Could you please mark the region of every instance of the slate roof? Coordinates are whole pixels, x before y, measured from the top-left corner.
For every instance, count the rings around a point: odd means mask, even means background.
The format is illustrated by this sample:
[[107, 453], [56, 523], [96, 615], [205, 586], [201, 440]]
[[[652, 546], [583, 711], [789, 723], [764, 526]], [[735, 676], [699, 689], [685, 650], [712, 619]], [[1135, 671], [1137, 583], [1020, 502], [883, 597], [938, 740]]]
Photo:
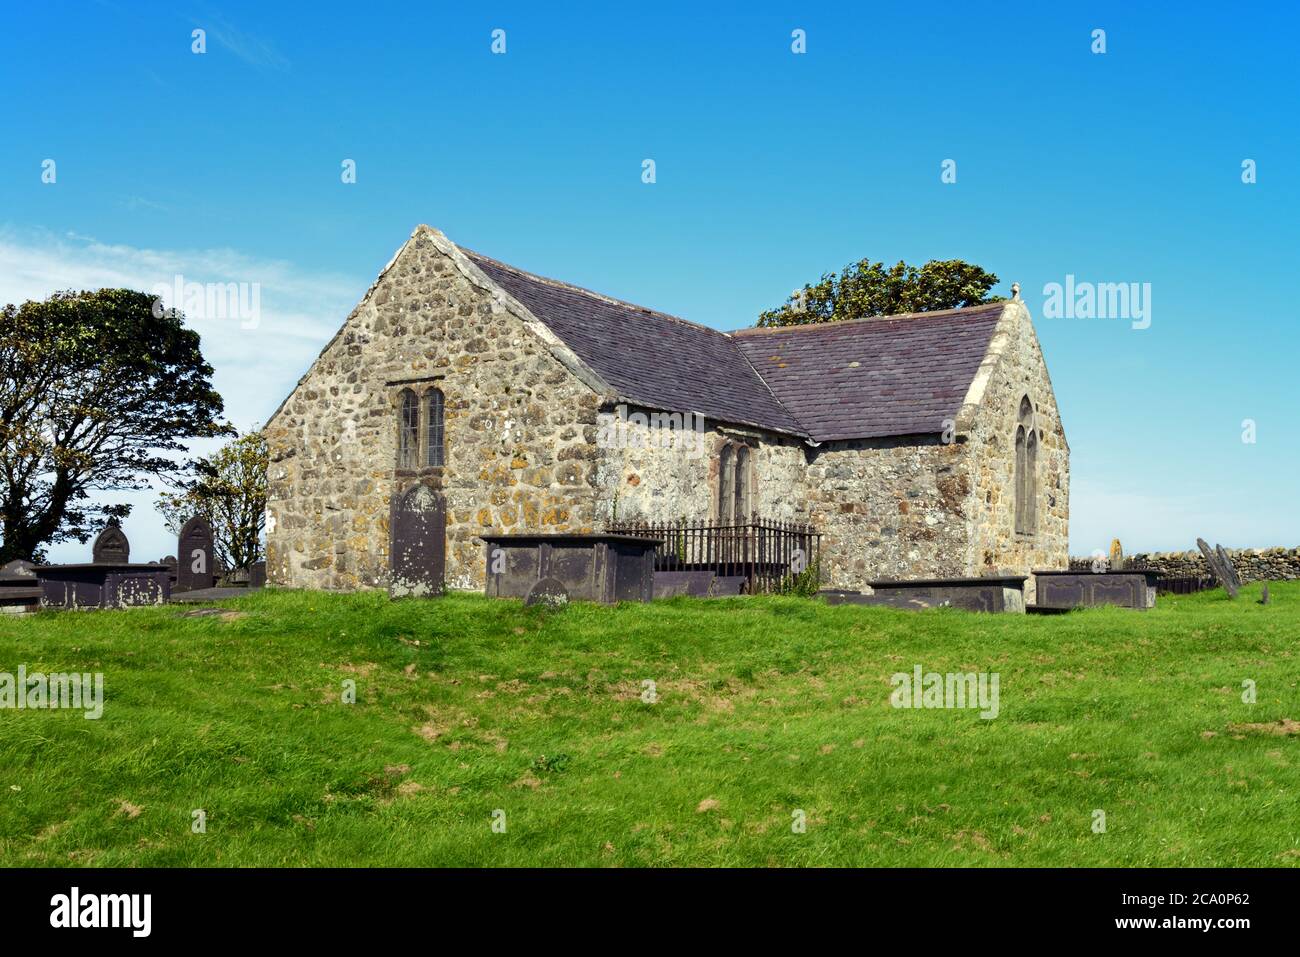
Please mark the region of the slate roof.
[[560, 282], [539, 277], [462, 248], [462, 250], [489, 278], [520, 302], [630, 403], [669, 411], [702, 413], [708, 418], [753, 425], [803, 436], [805, 432], [793, 416], [779, 404], [730, 337], [716, 330]]
[[944, 419], [955, 419], [986, 352], [1005, 303], [995, 303], [953, 310], [790, 327], [739, 330], [731, 336], [780, 401], [816, 441], [941, 433]]
[[524, 271], [463, 248], [462, 252], [492, 280], [527, 308], [629, 403], [667, 411], [698, 412], [709, 418], [794, 434], [815, 441], [941, 433], [944, 419], [955, 418], [987, 349], [1004, 304], [998, 303], [939, 312], [770, 329], [744, 329], [729, 334]]

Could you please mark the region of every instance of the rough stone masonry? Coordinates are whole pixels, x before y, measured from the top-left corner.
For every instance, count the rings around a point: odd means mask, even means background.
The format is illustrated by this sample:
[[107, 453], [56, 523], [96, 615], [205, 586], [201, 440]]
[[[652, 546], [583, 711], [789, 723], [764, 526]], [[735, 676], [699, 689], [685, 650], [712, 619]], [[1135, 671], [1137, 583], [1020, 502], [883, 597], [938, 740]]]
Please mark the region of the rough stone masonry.
[[516, 269], [455, 245], [438, 231], [421, 225], [404, 244], [265, 427], [269, 448], [268, 580], [282, 586], [347, 590], [388, 586], [391, 499], [420, 483], [446, 498], [447, 585], [481, 589], [485, 578], [484, 532], [593, 531], [614, 520], [731, 520], [750, 515], [811, 522], [822, 532], [822, 582], [836, 588], [861, 588], [871, 579], [1013, 574], [1067, 566], [1069, 450], [1045, 363], [1027, 310], [1020, 299], [942, 312], [728, 334]]

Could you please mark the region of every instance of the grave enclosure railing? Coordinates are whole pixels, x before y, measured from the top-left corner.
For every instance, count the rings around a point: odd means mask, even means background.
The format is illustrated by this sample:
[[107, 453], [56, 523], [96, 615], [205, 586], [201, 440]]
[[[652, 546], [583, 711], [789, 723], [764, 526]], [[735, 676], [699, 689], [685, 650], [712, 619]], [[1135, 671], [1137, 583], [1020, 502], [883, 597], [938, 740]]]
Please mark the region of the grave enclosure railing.
[[679, 520], [662, 522], [618, 521], [607, 525], [608, 532], [662, 538], [655, 555], [655, 571], [711, 571], [718, 576], [742, 576], [746, 578], [748, 594], [777, 591], [795, 575], [819, 568], [821, 534], [810, 524], [771, 520], [755, 515], [747, 522], [720, 522]]

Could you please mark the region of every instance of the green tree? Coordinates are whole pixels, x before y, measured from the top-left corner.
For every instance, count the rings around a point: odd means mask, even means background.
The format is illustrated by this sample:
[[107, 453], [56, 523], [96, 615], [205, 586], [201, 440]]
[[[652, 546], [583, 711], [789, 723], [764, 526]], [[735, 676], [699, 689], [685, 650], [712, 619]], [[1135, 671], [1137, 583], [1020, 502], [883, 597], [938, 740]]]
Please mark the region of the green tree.
[[177, 535], [186, 521], [194, 515], [202, 515], [212, 525], [216, 557], [230, 569], [245, 568], [261, 559], [263, 554], [262, 539], [266, 511], [268, 454], [263, 432], [255, 431], [232, 440], [211, 456], [195, 459], [190, 466], [191, 477], [180, 481], [176, 491], [162, 493], [157, 507], [169, 529]]
[[68, 540], [84, 542], [110, 517], [125, 517], [130, 506], [90, 504], [91, 494], [147, 487], [150, 478], [174, 473], [178, 463], [169, 453], [185, 450], [184, 440], [226, 434], [230, 429], [219, 420], [224, 403], [211, 384], [212, 368], [202, 358], [199, 335], [184, 327], [181, 313], [155, 309], [155, 297], [125, 289], [106, 289], [93, 292], [59, 292], [42, 302], [30, 301], [0, 309], [0, 564], [16, 557], [40, 561], [48, 545]]
[[998, 281], [998, 277], [962, 260], [930, 261], [918, 268], [901, 261], [891, 268], [863, 259], [845, 267], [841, 274], [825, 273], [819, 281], [794, 292], [782, 306], [761, 313], [757, 323], [759, 327], [789, 326], [947, 309], [998, 301], [1004, 297], [989, 297], [988, 292]]

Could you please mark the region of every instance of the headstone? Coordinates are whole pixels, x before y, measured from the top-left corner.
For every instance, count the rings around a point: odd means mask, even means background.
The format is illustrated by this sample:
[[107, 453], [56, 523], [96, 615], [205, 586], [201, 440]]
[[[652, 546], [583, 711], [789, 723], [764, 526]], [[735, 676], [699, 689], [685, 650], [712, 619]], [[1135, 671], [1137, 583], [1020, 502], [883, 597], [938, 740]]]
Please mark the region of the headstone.
[[111, 522], [100, 532], [92, 546], [92, 563], [97, 564], [124, 564], [129, 563], [129, 541], [120, 527], [115, 521]]
[[413, 486], [393, 499], [390, 526], [391, 597], [427, 597], [441, 594], [444, 589], [446, 539], [446, 505], [443, 496], [422, 483]]
[[546, 607], [555, 609], [567, 606], [569, 599], [568, 591], [557, 578], [545, 577], [536, 582], [529, 591], [525, 601], [526, 606], [542, 605]]
[[1219, 559], [1221, 564], [1231, 579], [1234, 586], [1239, 589], [1242, 584], [1241, 580], [1232, 562], [1225, 549], [1220, 545], [1216, 543], [1215, 550], [1216, 555]]
[[215, 585], [217, 571], [214, 553], [213, 534], [210, 524], [201, 516], [194, 516], [185, 523], [178, 537], [178, 552], [177, 577], [174, 590], [180, 592], [211, 588]]
[[36, 576], [33, 570], [36, 566], [32, 562], [21, 559], [15, 559], [0, 567], [0, 581], [30, 583], [34, 585], [36, 581]]
[[1262, 590], [1261, 597], [1258, 602], [1263, 605], [1268, 605], [1270, 602], [1270, 597], [1268, 584], [1264, 583]]
[[1197, 544], [1198, 548], [1205, 559], [1211, 571], [1228, 593], [1229, 597], [1235, 599], [1238, 594], [1238, 589], [1232, 579], [1230, 571], [1224, 568], [1220, 562], [1217, 555], [1210, 548], [1203, 538], [1197, 538]]
[[266, 561], [254, 562], [250, 567], [250, 576], [248, 585], [250, 589], [259, 589], [265, 587], [266, 583]]
[[1109, 569], [1112, 571], [1120, 571], [1124, 570], [1125, 564], [1125, 560], [1121, 544], [1119, 538], [1114, 538], [1110, 546], [1109, 561]]

